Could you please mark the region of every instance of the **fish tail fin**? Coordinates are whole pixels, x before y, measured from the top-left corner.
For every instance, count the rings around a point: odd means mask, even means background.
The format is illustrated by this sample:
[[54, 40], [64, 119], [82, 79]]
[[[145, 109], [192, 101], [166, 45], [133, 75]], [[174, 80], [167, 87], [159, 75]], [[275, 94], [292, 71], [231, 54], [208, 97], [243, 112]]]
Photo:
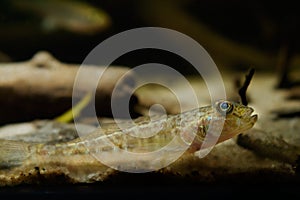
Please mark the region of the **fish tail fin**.
[[1, 139], [0, 142], [0, 168], [7, 168], [20, 165], [30, 156], [30, 148], [31, 144], [29, 143], [24, 142], [20, 141], [6, 140]]

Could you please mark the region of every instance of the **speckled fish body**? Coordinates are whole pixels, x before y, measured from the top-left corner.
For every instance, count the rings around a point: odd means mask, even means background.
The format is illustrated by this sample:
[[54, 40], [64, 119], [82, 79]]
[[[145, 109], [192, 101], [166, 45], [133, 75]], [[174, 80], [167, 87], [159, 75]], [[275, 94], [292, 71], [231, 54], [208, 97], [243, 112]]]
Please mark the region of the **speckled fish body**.
[[[24, 161], [29, 158], [45, 156], [46, 157], [65, 155], [91, 154], [115, 151], [120, 149], [136, 153], [154, 151], [163, 147], [169, 143], [176, 137], [178, 144], [188, 144], [187, 152], [193, 153], [201, 148], [206, 148], [231, 138], [236, 135], [253, 127], [257, 119], [257, 115], [252, 115], [253, 111], [251, 107], [245, 106], [238, 103], [221, 100], [212, 105], [203, 107], [175, 115], [167, 115], [169, 116], [151, 120], [150, 118], [144, 119], [144, 118], [136, 120], [135, 126], [130, 126], [122, 129], [115, 126], [98, 129], [87, 135], [65, 143], [53, 144], [36, 144], [4, 140], [0, 140], [0, 167], [7, 167], [19, 165]], [[223, 125], [221, 134], [216, 136], [207, 132], [212, 124], [215, 125], [220, 122]], [[204, 140], [209, 141], [202, 147]], [[213, 119], [214, 123], [211, 123]]]

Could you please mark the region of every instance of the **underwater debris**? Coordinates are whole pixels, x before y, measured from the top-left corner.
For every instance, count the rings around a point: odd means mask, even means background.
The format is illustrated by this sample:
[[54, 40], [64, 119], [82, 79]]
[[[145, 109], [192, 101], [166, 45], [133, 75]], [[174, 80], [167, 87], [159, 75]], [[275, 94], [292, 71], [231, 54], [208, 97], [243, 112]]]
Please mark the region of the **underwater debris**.
[[244, 105], [248, 105], [248, 102], [246, 94], [247, 89], [254, 74], [255, 70], [252, 68], [251, 68], [248, 73], [245, 77], [246, 77], [244, 83], [241, 88], [240, 88], [238, 92], [240, 96], [242, 104]]
[[[69, 64], [61, 62], [56, 59], [49, 53], [44, 51], [40, 51], [35, 54], [32, 59], [25, 61], [0, 64], [0, 73], [2, 78], [0, 80], [0, 95], [6, 97], [0, 99], [0, 103], [2, 107], [0, 115], [0, 120], [1, 124], [24, 121], [29, 121], [37, 119], [48, 119], [56, 117], [72, 107], [72, 98], [74, 83], [77, 73], [81, 65], [77, 64]], [[107, 68], [94, 65], [85, 66], [85, 79], [78, 89], [80, 90], [73, 100], [77, 102], [81, 100], [84, 95], [88, 92], [87, 89], [91, 83], [92, 79], [95, 75], [103, 73], [99, 84], [98, 84], [95, 96], [96, 111], [101, 111], [101, 115], [107, 116], [111, 116], [110, 100], [114, 88], [119, 80], [120, 92], [116, 98], [123, 98], [131, 92], [135, 84], [135, 77], [132, 72], [127, 73], [129, 68], [121, 66], [111, 66]], [[130, 109], [135, 103], [135, 97], [133, 94], [132, 100]]]
[[298, 163], [300, 156], [300, 147], [298, 147], [288, 143], [282, 139], [262, 130], [254, 129], [253, 130], [249, 130], [247, 134], [242, 134], [238, 135], [237, 142], [239, 145], [250, 150], [263, 157], [265, 157], [277, 160], [281, 162], [289, 163], [290, 164], [294, 166], [298, 165], [300, 163]]

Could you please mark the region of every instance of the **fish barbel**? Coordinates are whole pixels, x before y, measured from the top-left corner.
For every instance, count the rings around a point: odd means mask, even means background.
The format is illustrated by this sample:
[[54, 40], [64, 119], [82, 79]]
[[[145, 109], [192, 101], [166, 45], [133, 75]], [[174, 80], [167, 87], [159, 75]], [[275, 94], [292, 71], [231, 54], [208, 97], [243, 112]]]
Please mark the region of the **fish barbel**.
[[[132, 152], [145, 152], [154, 151], [168, 144], [173, 138], [177, 137], [180, 143], [186, 143], [189, 145], [187, 152], [193, 153], [201, 148], [205, 148], [210, 147], [216, 144], [229, 139], [240, 133], [252, 128], [257, 120], [257, 115], [252, 115], [254, 110], [250, 107], [234, 102], [221, 100], [212, 105], [198, 108], [175, 115], [169, 115], [164, 118], [151, 120], [142, 118], [136, 120], [135, 126], [129, 126], [125, 128], [120, 128], [116, 126], [110, 126], [97, 129], [87, 135], [68, 142], [55, 144], [40, 144], [8, 140], [0, 140], [0, 168], [4, 168], [21, 165], [27, 158], [39, 157], [43, 156], [48, 157], [60, 155], [67, 155], [90, 154], [113, 151], [120, 149]], [[221, 134], [215, 134], [207, 130], [215, 130], [213, 126], [222, 125], [221, 130]]]

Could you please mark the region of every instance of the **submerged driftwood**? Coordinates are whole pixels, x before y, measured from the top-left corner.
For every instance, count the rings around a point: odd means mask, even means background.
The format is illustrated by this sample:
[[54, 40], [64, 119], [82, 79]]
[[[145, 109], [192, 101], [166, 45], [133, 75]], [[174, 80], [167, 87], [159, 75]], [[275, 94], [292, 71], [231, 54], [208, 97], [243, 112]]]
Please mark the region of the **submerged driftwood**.
[[[1, 107], [0, 120], [1, 124], [20, 121], [27, 121], [37, 119], [52, 118], [61, 114], [72, 107], [72, 98], [73, 86], [77, 72], [80, 66], [76, 64], [68, 64], [60, 62], [46, 52], [38, 52], [32, 59], [24, 62], [12, 63], [4, 63], [0, 64], [0, 103]], [[117, 81], [121, 81], [123, 91], [117, 98], [122, 98], [132, 92], [131, 90], [135, 83], [135, 79], [132, 73], [128, 73], [123, 77], [129, 68], [115, 66], [106, 68], [98, 66], [89, 66], [91, 76], [96, 73], [103, 72], [101, 79], [98, 84], [95, 100], [97, 113], [101, 116], [111, 116], [111, 95]], [[79, 87], [83, 94], [89, 83], [89, 76], [87, 76], [85, 82]], [[78, 95], [78, 100], [83, 97]], [[132, 97], [134, 103], [134, 101], [135, 97]]]

